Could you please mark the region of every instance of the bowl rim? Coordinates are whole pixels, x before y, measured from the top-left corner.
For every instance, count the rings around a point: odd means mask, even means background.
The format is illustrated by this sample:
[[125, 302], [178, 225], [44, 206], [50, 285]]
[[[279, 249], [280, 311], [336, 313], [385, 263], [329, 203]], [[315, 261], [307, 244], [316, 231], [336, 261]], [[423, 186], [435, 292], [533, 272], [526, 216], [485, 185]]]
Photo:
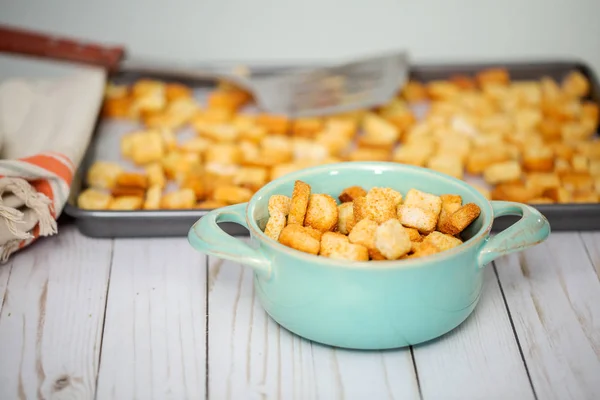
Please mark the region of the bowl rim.
[[[391, 162], [374, 162], [354, 161], [319, 165], [307, 168], [287, 174], [270, 182], [257, 191], [248, 202], [245, 211], [245, 216], [248, 227], [253, 237], [260, 241], [261, 246], [266, 245], [295, 258], [311, 263], [319, 263], [333, 268], [381, 270], [421, 268], [425, 264], [442, 262], [464, 253], [480, 243], [490, 233], [493, 222], [493, 209], [489, 200], [484, 197], [479, 191], [464, 181], [443, 173], [431, 170], [427, 168]], [[259, 227], [256, 220], [252, 218], [258, 201], [269, 191], [274, 188], [290, 181], [301, 180], [311, 184], [305, 179], [320, 173], [331, 172], [332, 169], [343, 170], [374, 170], [379, 169], [401, 171], [411, 171], [428, 176], [432, 179], [443, 180], [462, 187], [466, 191], [470, 192], [478, 200], [477, 204], [481, 209], [481, 214], [484, 218], [482, 226], [474, 235], [461, 245], [445, 251], [426, 256], [422, 258], [393, 260], [371, 261], [353, 261], [339, 260], [303, 252], [284, 245], [268, 237]]]

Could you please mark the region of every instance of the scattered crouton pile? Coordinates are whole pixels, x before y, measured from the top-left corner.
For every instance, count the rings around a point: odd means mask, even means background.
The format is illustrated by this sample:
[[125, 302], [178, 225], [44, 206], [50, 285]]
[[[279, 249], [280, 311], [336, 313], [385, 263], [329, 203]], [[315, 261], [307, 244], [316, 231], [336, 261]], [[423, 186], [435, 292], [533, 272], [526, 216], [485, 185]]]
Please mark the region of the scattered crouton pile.
[[[79, 207], [90, 209], [208, 209], [246, 201], [262, 186], [274, 179], [306, 167], [344, 161], [389, 161], [426, 167], [469, 181], [488, 198], [529, 203], [594, 203], [600, 201], [600, 141], [595, 133], [598, 126], [599, 106], [587, 99], [591, 82], [578, 71], [572, 71], [559, 82], [547, 77], [536, 80], [513, 81], [505, 69], [488, 69], [471, 76], [453, 76], [448, 79], [427, 82], [409, 81], [397, 96], [382, 107], [317, 118], [290, 119], [281, 116], [255, 112], [250, 94], [227, 83], [220, 83], [202, 104], [194, 98], [191, 88], [182, 84], [142, 79], [130, 85], [111, 84], [107, 87], [103, 109], [104, 117], [138, 122], [140, 127], [122, 138], [120, 152], [124, 162], [117, 163], [98, 160], [88, 172], [87, 189], [78, 198]], [[428, 109], [422, 119], [414, 111], [420, 104]], [[486, 185], [473, 184], [472, 176], [482, 177]]]
[[296, 181], [291, 198], [284, 195], [274, 195], [269, 198], [268, 208], [269, 216], [264, 233], [272, 239], [297, 250], [316, 255], [349, 261], [392, 260], [421, 257], [441, 252], [463, 244], [459, 234], [480, 215], [481, 209], [474, 203], [462, 204], [461, 196], [450, 194], [438, 196], [413, 189], [409, 190], [404, 199], [401, 193], [389, 188], [375, 187], [367, 191], [358, 186], [349, 187], [339, 195], [340, 205], [331, 195], [311, 193], [311, 188], [306, 182]]

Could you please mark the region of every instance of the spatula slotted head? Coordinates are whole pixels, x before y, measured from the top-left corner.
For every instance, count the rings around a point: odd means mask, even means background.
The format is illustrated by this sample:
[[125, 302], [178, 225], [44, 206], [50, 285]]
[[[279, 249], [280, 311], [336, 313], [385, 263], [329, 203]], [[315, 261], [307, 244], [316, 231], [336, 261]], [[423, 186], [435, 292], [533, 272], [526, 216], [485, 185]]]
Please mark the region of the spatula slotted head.
[[386, 103], [395, 95], [407, 78], [409, 69], [408, 58], [404, 52], [395, 54], [369, 57], [336, 66], [286, 72], [276, 76], [262, 77], [253, 83], [259, 104], [270, 112], [288, 115], [293, 117], [314, 116], [339, 113], [358, 109], [369, 108]]

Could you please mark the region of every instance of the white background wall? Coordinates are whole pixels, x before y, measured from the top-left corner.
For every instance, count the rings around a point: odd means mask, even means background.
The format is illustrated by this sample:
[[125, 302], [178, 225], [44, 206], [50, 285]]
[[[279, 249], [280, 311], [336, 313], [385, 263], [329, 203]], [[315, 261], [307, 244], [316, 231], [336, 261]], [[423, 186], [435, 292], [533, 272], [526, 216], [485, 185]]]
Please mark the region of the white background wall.
[[231, 60], [285, 61], [290, 60], [321, 60], [400, 47], [408, 49], [414, 61], [477, 60], [577, 57], [590, 63], [596, 71], [600, 71], [600, 0], [503, 0], [499, 1], [469, 0], [295, 0], [211, 0], [0, 0], [0, 22], [110, 42], [125, 44], [133, 56], [169, 57], [174, 60], [192, 62]]

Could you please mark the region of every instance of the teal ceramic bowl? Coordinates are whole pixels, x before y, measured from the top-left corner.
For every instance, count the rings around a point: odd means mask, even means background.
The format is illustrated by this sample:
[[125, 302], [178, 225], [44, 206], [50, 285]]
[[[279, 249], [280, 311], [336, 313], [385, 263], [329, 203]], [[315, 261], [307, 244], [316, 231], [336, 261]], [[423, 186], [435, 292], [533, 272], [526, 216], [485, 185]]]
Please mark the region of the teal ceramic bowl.
[[[520, 251], [544, 241], [550, 233], [549, 222], [537, 210], [524, 204], [487, 200], [476, 190], [462, 181], [427, 169], [393, 163], [367, 162], [350, 162], [319, 166], [292, 173], [269, 183], [256, 193], [248, 203], [225, 207], [210, 212], [193, 225], [188, 234], [189, 243], [200, 252], [241, 263], [253, 268], [255, 289], [262, 306], [275, 321], [288, 330], [307, 339], [332, 346], [357, 349], [388, 349], [417, 344], [439, 337], [461, 324], [475, 308], [482, 294], [483, 270], [495, 258], [510, 253]], [[439, 195], [451, 193], [461, 195], [464, 203], [473, 202], [481, 207], [481, 214], [464, 233], [465, 243], [451, 250], [422, 258], [396, 261], [356, 262], [351, 263], [303, 253], [285, 246], [267, 237], [261, 230], [268, 217], [268, 199], [275, 194], [291, 195], [295, 180], [301, 180], [311, 185], [313, 193], [327, 193], [335, 198], [347, 186], [360, 185], [367, 189], [377, 186], [390, 187], [404, 194], [412, 188]], [[227, 234], [217, 225], [222, 222], [235, 222], [248, 228], [252, 239], [249, 245]], [[520, 221], [490, 238], [490, 232], [494, 218], [507, 215], [521, 216]]]

